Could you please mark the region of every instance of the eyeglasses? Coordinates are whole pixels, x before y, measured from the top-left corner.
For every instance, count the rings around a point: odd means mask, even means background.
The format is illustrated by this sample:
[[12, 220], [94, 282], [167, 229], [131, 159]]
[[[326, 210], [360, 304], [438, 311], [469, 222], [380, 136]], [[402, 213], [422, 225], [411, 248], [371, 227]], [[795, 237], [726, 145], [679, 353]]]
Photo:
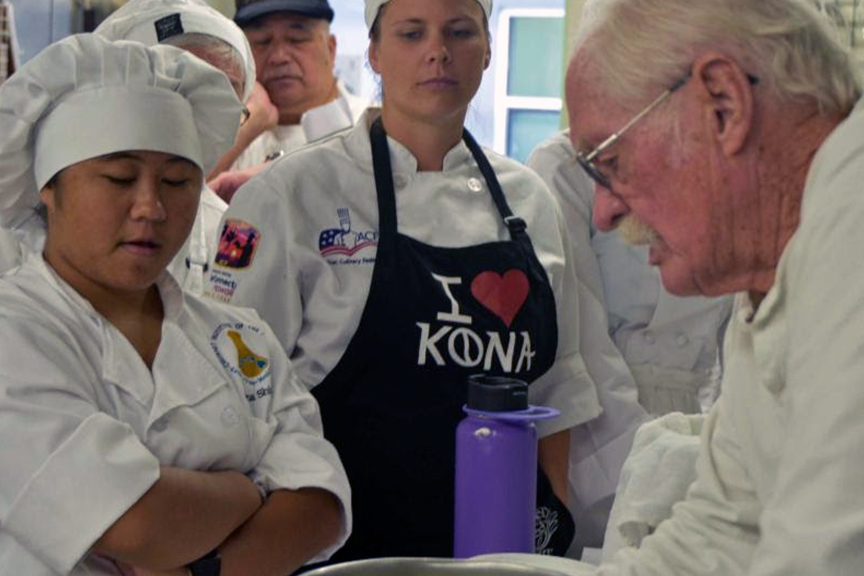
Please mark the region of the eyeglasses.
[[601, 154], [617, 142], [624, 133], [686, 83], [693, 72], [688, 72], [685, 76], [676, 81], [659, 96], [638, 113], [621, 128], [593, 149], [587, 153], [577, 152], [576, 160], [589, 176], [597, 183], [606, 188], [611, 188], [611, 183], [609, 177], [601, 171], [601, 170], [594, 160]]
[[[690, 80], [692, 70], [680, 78], [618, 130], [588, 153], [577, 152], [576, 160], [585, 171], [594, 181], [607, 189], [611, 189], [610, 177], [603, 173], [599, 166], [595, 163], [595, 159], [619, 140], [621, 136], [640, 120]], [[749, 73], [746, 76], [749, 83], [754, 86], [759, 83], [759, 78]]]

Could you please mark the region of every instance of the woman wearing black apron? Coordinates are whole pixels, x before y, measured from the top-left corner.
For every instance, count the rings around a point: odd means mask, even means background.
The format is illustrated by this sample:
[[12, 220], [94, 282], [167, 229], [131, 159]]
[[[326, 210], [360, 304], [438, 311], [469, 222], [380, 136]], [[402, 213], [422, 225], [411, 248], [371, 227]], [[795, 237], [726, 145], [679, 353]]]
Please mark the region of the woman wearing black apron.
[[[483, 152], [462, 124], [489, 60], [488, 16], [491, 0], [367, 0], [371, 66], [380, 74], [384, 96], [382, 110], [369, 110], [354, 129], [283, 158], [237, 194], [223, 222], [224, 238], [211, 281], [212, 293], [234, 303], [256, 307], [282, 338], [300, 376], [320, 402], [326, 437], [337, 446], [352, 485], [354, 530], [345, 547], [334, 555], [334, 561], [386, 556], [452, 556], [455, 427], [463, 416], [467, 376], [482, 372], [516, 377], [529, 382], [529, 400], [562, 410], [561, 418], [540, 425], [537, 552], [564, 555], [575, 530], [566, 507], [569, 429], [598, 415], [596, 393], [579, 354], [574, 279], [564, 256], [563, 225], [556, 205], [538, 177], [514, 161]], [[257, 243], [243, 262], [230, 260], [239, 234], [252, 235]]]

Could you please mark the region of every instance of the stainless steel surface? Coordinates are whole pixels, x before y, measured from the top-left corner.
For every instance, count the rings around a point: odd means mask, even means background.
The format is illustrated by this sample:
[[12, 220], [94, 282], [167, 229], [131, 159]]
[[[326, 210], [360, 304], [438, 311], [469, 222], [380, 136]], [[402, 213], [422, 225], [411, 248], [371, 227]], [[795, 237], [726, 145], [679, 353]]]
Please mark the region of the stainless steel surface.
[[565, 576], [564, 572], [551, 569], [498, 561], [441, 559], [435, 558], [381, 558], [342, 563], [306, 572], [305, 576]]

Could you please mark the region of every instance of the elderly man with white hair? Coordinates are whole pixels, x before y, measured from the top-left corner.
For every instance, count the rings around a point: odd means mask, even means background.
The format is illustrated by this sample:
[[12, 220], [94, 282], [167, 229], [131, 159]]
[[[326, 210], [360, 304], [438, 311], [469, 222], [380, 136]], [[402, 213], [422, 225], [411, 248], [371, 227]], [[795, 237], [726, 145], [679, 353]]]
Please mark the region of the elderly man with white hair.
[[809, 0], [600, 0], [589, 5], [568, 72], [567, 93], [572, 142], [581, 165], [595, 181], [594, 223], [603, 231], [626, 225], [631, 237], [649, 246], [649, 261], [659, 268], [665, 288], [676, 295], [737, 293], [725, 344], [726, 363], [721, 396], [704, 425], [696, 479], [686, 498], [638, 549], [624, 549], [596, 572], [605, 576], [786, 575], [860, 576], [864, 562], [864, 374], [864, 227], [864, 194], [864, 111], [858, 72], [827, 21]]

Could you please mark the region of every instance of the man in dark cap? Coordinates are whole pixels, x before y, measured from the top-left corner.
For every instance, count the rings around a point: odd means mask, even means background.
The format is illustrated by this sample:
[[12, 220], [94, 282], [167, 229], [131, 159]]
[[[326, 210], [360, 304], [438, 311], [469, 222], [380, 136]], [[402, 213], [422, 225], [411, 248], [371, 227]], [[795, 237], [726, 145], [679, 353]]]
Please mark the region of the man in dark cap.
[[329, 32], [334, 13], [327, 0], [237, 0], [237, 9], [234, 19], [246, 34], [252, 47], [259, 84], [247, 105], [251, 113], [250, 119], [242, 128], [231, 157], [223, 158], [222, 167], [230, 165], [232, 170], [213, 182], [214, 188], [225, 199], [259, 166], [267, 160], [352, 125], [366, 107], [367, 102], [348, 93], [334, 75], [333, 70], [336, 53], [336, 37]]

